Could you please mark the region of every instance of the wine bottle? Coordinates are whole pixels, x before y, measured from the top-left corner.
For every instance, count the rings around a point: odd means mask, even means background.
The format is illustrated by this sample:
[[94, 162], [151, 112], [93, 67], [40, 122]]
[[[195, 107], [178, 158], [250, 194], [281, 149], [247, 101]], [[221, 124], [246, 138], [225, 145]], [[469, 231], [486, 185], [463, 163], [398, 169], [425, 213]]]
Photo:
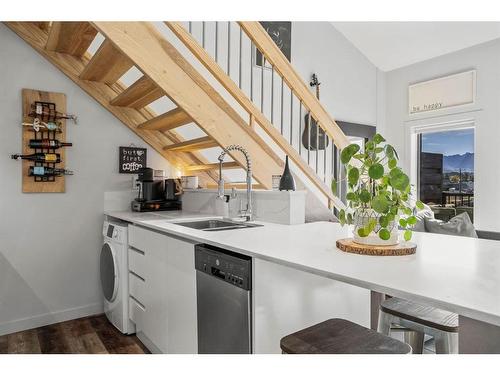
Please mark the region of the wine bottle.
[[54, 176], [73, 175], [73, 172], [69, 170], [65, 169], [55, 168], [40, 166], [30, 166], [29, 168], [28, 175], [31, 176], [46, 176], [44, 177]]
[[31, 106], [31, 111], [29, 114], [30, 117], [45, 116], [50, 117], [56, 119], [69, 119], [73, 120], [76, 125], [77, 121], [77, 116], [71, 114], [67, 114], [59, 112], [54, 109], [42, 106], [43, 105], [33, 103]]
[[33, 161], [37, 162], [54, 163], [60, 163], [61, 161], [60, 154], [54, 153], [33, 153], [35, 154], [24, 155], [20, 154], [17, 154], [11, 155], [12, 160], [13, 159], [20, 159]]
[[57, 149], [63, 147], [67, 147], [72, 146], [72, 143], [61, 142], [61, 141], [53, 139], [31, 139], [29, 142], [28, 146], [33, 149]]

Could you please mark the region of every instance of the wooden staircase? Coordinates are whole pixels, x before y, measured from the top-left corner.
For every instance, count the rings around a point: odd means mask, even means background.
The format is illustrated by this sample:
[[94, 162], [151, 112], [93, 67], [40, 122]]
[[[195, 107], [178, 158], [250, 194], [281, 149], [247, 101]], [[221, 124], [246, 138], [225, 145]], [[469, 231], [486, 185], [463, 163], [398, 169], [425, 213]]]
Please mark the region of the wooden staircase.
[[[324, 195], [330, 204], [336, 202], [329, 189], [329, 183], [320, 180], [315, 172], [248, 98], [221, 68], [180, 24], [173, 22], [165, 23], [193, 54], [222, 85], [249, 115], [247, 121], [228, 102], [158, 30], [152, 23], [143, 22], [6, 22], [7, 26], [47, 59], [181, 171], [199, 175], [201, 186], [213, 187], [218, 178], [218, 164], [209, 162], [199, 151], [205, 149], [240, 144], [252, 155], [253, 173], [257, 188], [271, 189], [271, 178], [273, 174], [280, 174], [284, 165], [282, 159], [254, 128], [257, 124], [284, 153], [288, 154], [299, 169]], [[344, 135], [299, 77], [259, 24], [255, 22], [239, 22], [241, 28], [263, 52], [265, 57], [293, 90], [325, 131], [341, 149], [348, 143]], [[206, 135], [193, 139], [184, 139], [175, 129], [194, 122]], [[165, 96], [178, 106], [158, 116], [148, 105]], [[131, 67], [135, 67], [144, 75], [127, 87], [119, 80]], [[242, 168], [245, 164], [243, 156], [238, 153], [229, 154], [234, 159], [223, 164], [226, 169]], [[99, 32], [105, 39], [93, 55], [87, 51]]]

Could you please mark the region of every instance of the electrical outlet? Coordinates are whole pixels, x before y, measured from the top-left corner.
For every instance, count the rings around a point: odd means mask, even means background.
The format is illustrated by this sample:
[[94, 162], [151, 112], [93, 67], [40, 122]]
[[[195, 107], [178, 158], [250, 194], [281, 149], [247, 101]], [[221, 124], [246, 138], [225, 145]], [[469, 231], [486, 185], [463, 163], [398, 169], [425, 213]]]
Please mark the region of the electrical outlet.
[[137, 175], [133, 175], [132, 178], [132, 190], [137, 191], [139, 190], [139, 185], [140, 183]]

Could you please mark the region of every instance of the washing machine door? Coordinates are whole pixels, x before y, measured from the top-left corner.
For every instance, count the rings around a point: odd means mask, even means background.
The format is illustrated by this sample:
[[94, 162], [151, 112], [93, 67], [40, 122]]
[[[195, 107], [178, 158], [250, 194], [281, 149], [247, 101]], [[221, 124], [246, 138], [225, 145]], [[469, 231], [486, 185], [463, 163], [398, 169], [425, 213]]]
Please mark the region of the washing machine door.
[[100, 259], [100, 275], [102, 291], [105, 298], [108, 302], [113, 302], [116, 298], [118, 290], [118, 263], [116, 257], [116, 253], [112, 247], [109, 243], [104, 243], [104, 244], [101, 250]]

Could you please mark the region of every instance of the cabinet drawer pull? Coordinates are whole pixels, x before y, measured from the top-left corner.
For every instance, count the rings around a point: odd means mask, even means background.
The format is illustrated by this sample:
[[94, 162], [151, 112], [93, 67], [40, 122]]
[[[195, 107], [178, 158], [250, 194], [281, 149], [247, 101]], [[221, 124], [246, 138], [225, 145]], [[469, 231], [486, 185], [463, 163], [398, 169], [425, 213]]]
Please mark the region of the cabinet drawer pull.
[[144, 310], [146, 310], [146, 308], [144, 304], [142, 303], [136, 298], [132, 295], [129, 295], [130, 300], [131, 299], [137, 304]]
[[145, 278], [142, 277], [134, 272], [130, 270], [129, 269], [129, 273], [134, 276], [141, 280], [141, 281], [145, 282]]
[[129, 246], [129, 249], [138, 253], [142, 255], [145, 255], [145, 252], [136, 248], [132, 246]]

